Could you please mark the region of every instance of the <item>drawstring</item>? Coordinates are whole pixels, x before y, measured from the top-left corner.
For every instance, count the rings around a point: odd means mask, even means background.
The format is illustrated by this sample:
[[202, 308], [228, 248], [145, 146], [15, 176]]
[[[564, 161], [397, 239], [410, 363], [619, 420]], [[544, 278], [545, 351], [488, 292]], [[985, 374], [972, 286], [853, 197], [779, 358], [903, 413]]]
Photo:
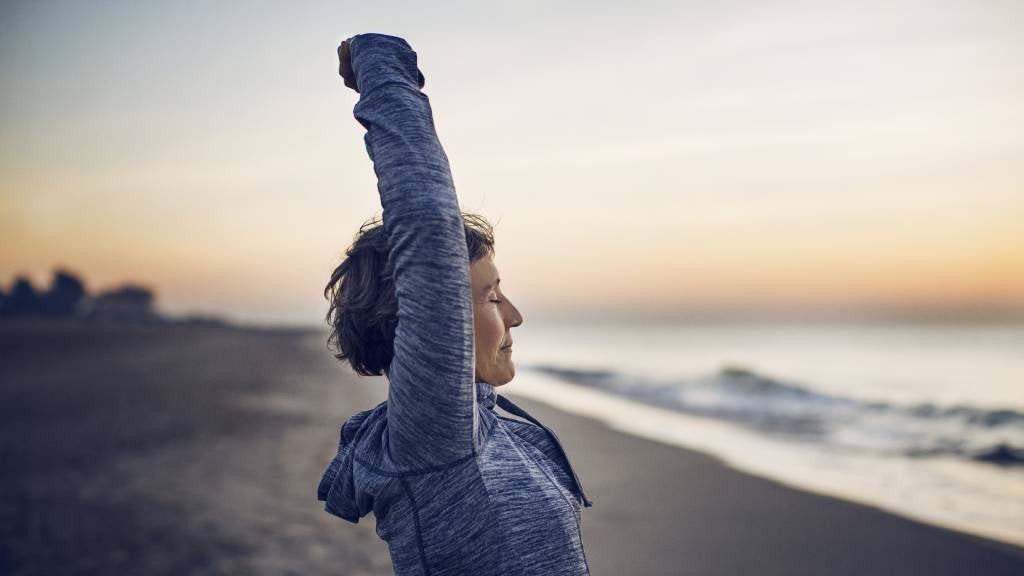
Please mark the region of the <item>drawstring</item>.
[[568, 464], [569, 470], [572, 475], [578, 491], [584, 502], [584, 506], [589, 507], [593, 505], [592, 501], [587, 498], [583, 491], [582, 486], [570, 461], [556, 434], [550, 428], [546, 427], [524, 410], [505, 397], [496, 394], [496, 404], [508, 412], [526, 419], [544, 429], [552, 438]]

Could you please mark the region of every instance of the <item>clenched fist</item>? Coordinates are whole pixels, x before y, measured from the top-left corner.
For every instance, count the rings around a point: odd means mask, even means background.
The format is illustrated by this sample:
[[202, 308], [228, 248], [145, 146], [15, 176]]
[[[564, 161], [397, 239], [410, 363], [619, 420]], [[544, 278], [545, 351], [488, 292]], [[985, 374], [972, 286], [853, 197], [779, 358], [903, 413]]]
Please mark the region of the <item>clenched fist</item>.
[[359, 93], [359, 89], [357, 85], [355, 75], [352, 69], [351, 60], [351, 51], [350, 44], [351, 38], [342, 42], [337, 51], [339, 59], [339, 74], [343, 79], [345, 85]]

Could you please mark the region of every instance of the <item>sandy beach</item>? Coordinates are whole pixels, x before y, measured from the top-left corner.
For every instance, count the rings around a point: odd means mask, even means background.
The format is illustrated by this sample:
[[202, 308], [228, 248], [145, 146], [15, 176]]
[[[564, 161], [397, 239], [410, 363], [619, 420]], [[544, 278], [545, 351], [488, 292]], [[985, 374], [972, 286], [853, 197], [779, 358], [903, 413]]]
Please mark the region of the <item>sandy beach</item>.
[[[163, 325], [143, 326], [8, 322], [0, 325], [0, 456], [5, 469], [0, 484], [0, 574], [392, 574], [387, 547], [376, 536], [372, 516], [355, 525], [326, 514], [314, 495], [321, 472], [336, 449], [338, 427], [352, 413], [386, 399], [384, 380], [356, 377], [326, 349], [324, 333], [302, 330], [262, 330], [212, 326]], [[807, 493], [732, 470], [710, 456], [622, 434], [593, 421], [515, 395], [513, 381], [506, 393], [559, 434], [595, 506], [583, 512], [584, 543], [592, 573], [636, 576], [670, 574], [1024, 574], [1024, 549], [918, 523], [869, 507]]]

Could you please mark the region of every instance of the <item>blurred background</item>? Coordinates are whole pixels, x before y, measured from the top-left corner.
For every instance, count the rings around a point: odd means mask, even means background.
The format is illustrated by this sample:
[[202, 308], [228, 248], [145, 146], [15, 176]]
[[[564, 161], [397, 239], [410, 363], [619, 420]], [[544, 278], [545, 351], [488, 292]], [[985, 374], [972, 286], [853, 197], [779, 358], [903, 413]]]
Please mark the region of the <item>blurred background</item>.
[[[0, 565], [5, 573], [391, 573], [386, 548], [366, 522], [354, 527], [323, 513], [313, 494], [345, 418], [386, 398], [386, 382], [355, 376], [326, 349], [324, 285], [362, 222], [381, 213], [375, 178], [352, 107], [358, 99], [337, 77], [336, 45], [357, 32], [382, 32], [406, 37], [417, 52], [440, 137], [449, 157], [463, 208], [495, 223], [502, 288], [526, 319], [514, 333], [519, 373], [507, 390], [548, 416], [598, 494], [584, 530], [593, 573], [772, 573], [771, 566], [700, 556], [744, 544], [778, 556], [778, 573], [863, 572], [865, 550], [879, 561], [917, 554], [901, 573], [936, 572], [934, 554], [962, 554], [940, 569], [1020, 570], [1024, 565], [1024, 193], [1024, 6], [1015, 1], [639, 2], [173, 2], [4, 2], [0, 10], [0, 331], [3, 458]], [[634, 439], [635, 466], [649, 471], [703, 452], [722, 465], [710, 485], [737, 471], [793, 489], [793, 503], [822, 494], [890, 513], [838, 522], [832, 515], [714, 506], [722, 531], [697, 534], [668, 515], [654, 521], [640, 502], [614, 503], [644, 480], [619, 476], [623, 455], [600, 449], [623, 431]], [[847, 544], [848, 560], [812, 557], [796, 550], [825, 523]], [[744, 513], [793, 525], [764, 541], [764, 531], [740, 541], [734, 527]], [[647, 554], [616, 548], [644, 525], [664, 547]], [[766, 482], [742, 491], [762, 503]]]

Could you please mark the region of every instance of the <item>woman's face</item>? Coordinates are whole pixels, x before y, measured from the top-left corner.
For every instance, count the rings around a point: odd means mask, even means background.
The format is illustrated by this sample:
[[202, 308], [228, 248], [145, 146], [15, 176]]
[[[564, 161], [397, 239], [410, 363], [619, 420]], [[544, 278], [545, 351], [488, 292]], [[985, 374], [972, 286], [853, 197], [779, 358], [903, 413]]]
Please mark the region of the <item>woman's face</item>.
[[499, 284], [500, 278], [492, 256], [487, 254], [470, 265], [473, 300], [474, 330], [476, 367], [476, 378], [495, 386], [506, 384], [513, 379], [515, 372], [512, 356], [510, 328], [521, 324], [523, 320], [518, 310], [502, 293]]

